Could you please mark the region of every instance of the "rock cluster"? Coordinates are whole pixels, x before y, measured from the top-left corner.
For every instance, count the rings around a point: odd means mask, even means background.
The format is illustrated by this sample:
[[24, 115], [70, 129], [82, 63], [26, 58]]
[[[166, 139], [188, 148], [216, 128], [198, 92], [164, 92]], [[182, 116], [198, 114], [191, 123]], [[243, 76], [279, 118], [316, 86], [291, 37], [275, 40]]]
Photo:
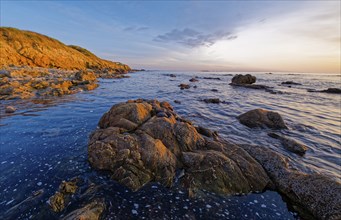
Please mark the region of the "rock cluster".
[[[253, 192], [270, 188], [278, 191], [289, 199], [296, 209], [304, 216], [322, 219], [337, 219], [341, 217], [341, 183], [320, 174], [309, 174], [290, 168], [290, 159], [264, 147], [245, 145], [236, 145], [223, 140], [214, 132], [202, 127], [194, 127], [192, 123], [182, 118], [174, 112], [170, 103], [153, 100], [132, 100], [114, 105], [108, 112], [103, 115], [98, 124], [99, 128], [91, 134], [88, 149], [89, 163], [96, 169], [110, 171], [112, 178], [133, 190], [137, 190], [147, 183], [153, 181], [159, 182], [166, 186], [171, 186], [178, 181], [184, 186], [188, 188], [189, 195], [195, 195], [199, 190], [203, 189], [225, 195]], [[257, 109], [253, 114], [258, 121], [255, 125], [265, 124], [277, 128], [286, 128], [283, 120], [275, 113]]]
[[133, 190], [137, 190], [150, 181], [157, 181], [166, 186], [172, 186], [176, 178], [176, 170], [184, 170], [185, 174], [181, 181], [191, 190], [204, 189], [223, 194], [247, 193], [253, 191], [262, 191], [271, 182], [262, 168], [248, 153], [236, 145], [223, 141], [219, 141], [214, 133], [202, 128], [197, 129], [189, 122], [178, 116], [173, 110], [169, 103], [152, 100], [137, 100], [115, 105], [106, 113], [102, 117], [99, 122], [99, 128], [91, 135], [88, 148], [89, 162], [94, 168], [111, 171], [114, 179]]

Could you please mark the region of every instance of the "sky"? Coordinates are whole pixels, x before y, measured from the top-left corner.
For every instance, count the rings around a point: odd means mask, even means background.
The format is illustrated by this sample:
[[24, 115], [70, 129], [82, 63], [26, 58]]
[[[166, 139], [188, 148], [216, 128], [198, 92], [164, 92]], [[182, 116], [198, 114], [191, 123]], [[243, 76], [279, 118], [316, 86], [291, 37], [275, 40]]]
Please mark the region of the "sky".
[[255, 1], [251, 0], [237, 1], [108, 1], [7, 1], [1, 0], [1, 15], [0, 25], [38, 32], [57, 39], [68, 45], [78, 45], [91, 51], [101, 58], [125, 63], [134, 68], [166, 70], [177, 70], [198, 71], [202, 70], [219, 71], [232, 71], [307, 72], [340, 73], [341, 33], [341, 1], [284, 1], [280, 0], [272, 1]]

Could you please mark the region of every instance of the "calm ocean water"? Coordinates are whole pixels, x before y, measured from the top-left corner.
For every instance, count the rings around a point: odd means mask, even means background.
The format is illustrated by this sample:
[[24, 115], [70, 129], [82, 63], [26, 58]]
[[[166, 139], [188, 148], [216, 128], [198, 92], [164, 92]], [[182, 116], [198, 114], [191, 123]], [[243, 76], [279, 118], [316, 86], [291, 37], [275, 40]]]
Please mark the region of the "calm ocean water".
[[[113, 104], [137, 98], [156, 99], [170, 102], [178, 114], [191, 120], [196, 124], [218, 131], [221, 137], [237, 143], [249, 143], [271, 148], [291, 158], [294, 162], [294, 166], [307, 172], [318, 172], [339, 180], [341, 176], [341, 98], [340, 94], [308, 93], [307, 89], [341, 88], [341, 75], [323, 74], [290, 74], [286, 73], [262, 74], [254, 74], [257, 78], [257, 84], [273, 86], [274, 90], [285, 92], [281, 94], [271, 94], [264, 91], [229, 86], [233, 73], [167, 72], [152, 71], [130, 74], [132, 78], [115, 80], [110, 79], [100, 80], [100, 87], [95, 90], [68, 96], [41, 101], [1, 101], [0, 107], [2, 111], [6, 105], [15, 105], [19, 109], [12, 117], [1, 113], [0, 132], [0, 217], [20, 219], [30, 218], [41, 219], [57, 219], [60, 215], [48, 213], [46, 201], [57, 189], [61, 181], [80, 176], [103, 187], [96, 196], [105, 197], [108, 207], [104, 215], [105, 219], [125, 218], [129, 216], [133, 218], [206, 218], [255, 219], [292, 219], [297, 217], [277, 193], [271, 191], [243, 196], [224, 197], [208, 193], [204, 199], [190, 199], [178, 188], [166, 189], [156, 184], [149, 184], [140, 191], [134, 193], [112, 181], [105, 174], [100, 178], [95, 171], [91, 170], [87, 162], [87, 144], [89, 133], [96, 128], [99, 119]], [[268, 137], [269, 129], [251, 129], [240, 124], [236, 118], [240, 114], [255, 108], [262, 108], [279, 112], [290, 129], [281, 133], [299, 140], [309, 147], [307, 153], [302, 157], [285, 150], [277, 140]], [[14, 214], [11, 208], [23, 201], [35, 191], [44, 188], [43, 196], [30, 205], [22, 203]], [[210, 104], [199, 101], [204, 98], [218, 98], [226, 103]], [[201, 77], [218, 77], [222, 80], [210, 79], [201, 79], [195, 83], [190, 83], [189, 79], [196, 76]], [[187, 90], [180, 90], [178, 86], [181, 82], [198, 86]], [[290, 80], [303, 84], [290, 87], [280, 85], [281, 82]], [[65, 211], [69, 211], [83, 204], [69, 204]], [[165, 75], [175, 73], [176, 79]], [[176, 104], [173, 100], [179, 100], [182, 104]], [[217, 88], [218, 92], [210, 91]]]

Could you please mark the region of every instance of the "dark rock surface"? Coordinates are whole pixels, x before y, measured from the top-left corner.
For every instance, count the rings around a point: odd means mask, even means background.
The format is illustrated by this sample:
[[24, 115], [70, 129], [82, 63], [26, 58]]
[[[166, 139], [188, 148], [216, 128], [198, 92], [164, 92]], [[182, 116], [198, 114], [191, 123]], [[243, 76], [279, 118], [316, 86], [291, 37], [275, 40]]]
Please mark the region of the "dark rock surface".
[[262, 109], [255, 109], [247, 112], [237, 117], [241, 123], [251, 128], [258, 127], [266, 127], [278, 129], [288, 129], [279, 113]]
[[195, 78], [192, 78], [188, 81], [193, 82], [198, 82], [199, 80]]

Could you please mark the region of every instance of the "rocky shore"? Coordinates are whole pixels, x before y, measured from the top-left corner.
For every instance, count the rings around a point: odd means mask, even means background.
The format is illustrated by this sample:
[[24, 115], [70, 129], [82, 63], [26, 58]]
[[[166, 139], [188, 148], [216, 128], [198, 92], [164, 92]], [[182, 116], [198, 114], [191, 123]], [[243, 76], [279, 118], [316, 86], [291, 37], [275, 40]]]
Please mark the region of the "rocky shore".
[[128, 77], [123, 73], [117, 72], [114, 70], [108, 70], [108, 69], [99, 71], [87, 70], [61, 70], [57, 69], [35, 68], [30, 67], [18, 68], [12, 67], [14, 68], [7, 68], [0, 71], [0, 100], [37, 98], [41, 97], [41, 98], [49, 96], [59, 96], [77, 93], [81, 91], [92, 90], [98, 87], [97, 79], [98, 77], [105, 78], [123, 78]]
[[[341, 183], [319, 174], [310, 174], [290, 168], [291, 159], [264, 147], [248, 145], [238, 145], [222, 139], [215, 133], [203, 127], [196, 127], [189, 121], [176, 114], [169, 103], [155, 100], [132, 100], [114, 105], [108, 112], [103, 115], [98, 124], [99, 128], [91, 134], [88, 149], [89, 162], [94, 169], [110, 171], [113, 179], [135, 191], [139, 189], [149, 182], [158, 182], [170, 188], [178, 182], [188, 190], [188, 195], [195, 197], [202, 189], [224, 195], [232, 195], [263, 191], [267, 189], [276, 190], [289, 200], [293, 207], [305, 217], [323, 219], [337, 219], [341, 217]], [[275, 118], [275, 120], [282, 128], [286, 128], [282, 118]], [[267, 113], [273, 119], [272, 115], [280, 116], [273, 113]], [[269, 125], [269, 121], [260, 122]], [[258, 115], [252, 118], [257, 120]]]

